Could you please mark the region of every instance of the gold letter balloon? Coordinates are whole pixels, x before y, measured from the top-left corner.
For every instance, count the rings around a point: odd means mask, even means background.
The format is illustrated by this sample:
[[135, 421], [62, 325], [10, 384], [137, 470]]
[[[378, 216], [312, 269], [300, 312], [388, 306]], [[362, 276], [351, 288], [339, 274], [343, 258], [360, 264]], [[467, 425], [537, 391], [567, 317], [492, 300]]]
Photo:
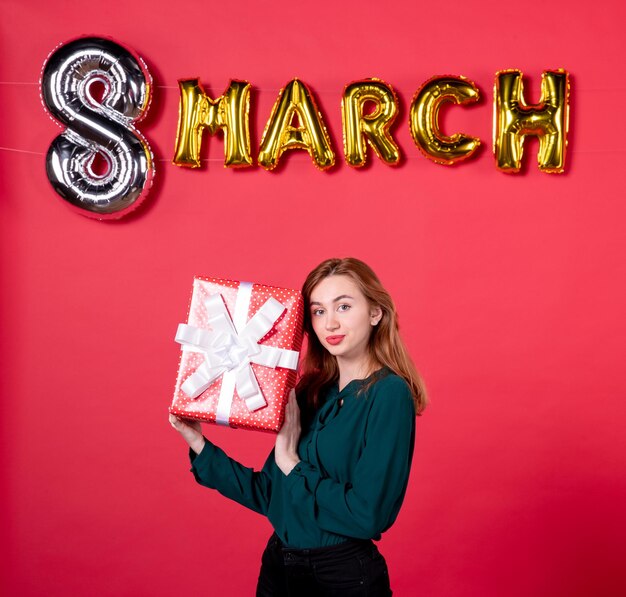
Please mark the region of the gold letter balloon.
[[449, 136], [443, 134], [439, 125], [439, 111], [442, 104], [448, 102], [463, 105], [478, 101], [480, 96], [479, 91], [475, 84], [467, 78], [460, 76], [439, 76], [430, 79], [423, 84], [414, 96], [410, 109], [410, 130], [413, 138], [419, 150], [428, 158], [437, 163], [447, 165], [453, 165], [472, 156], [480, 144], [480, 139], [460, 133]]
[[[324, 170], [334, 165], [335, 161], [335, 155], [331, 148], [329, 137], [321, 115], [316, 106], [308, 87], [298, 79], [294, 79], [285, 86], [280, 92], [264, 131], [261, 142], [258, 163], [267, 170], [273, 170], [277, 165], [280, 157], [285, 150], [294, 149], [304, 149], [308, 151], [314, 163], [319, 169]], [[298, 123], [294, 125], [294, 118], [298, 118]]]
[[542, 73], [541, 96], [539, 103], [534, 105], [527, 105], [524, 100], [522, 74], [519, 70], [507, 70], [496, 73], [494, 96], [494, 151], [497, 167], [504, 172], [515, 173], [520, 171], [525, 136], [531, 135], [539, 137], [538, 165], [541, 171], [549, 173], [562, 173], [564, 170], [567, 141], [569, 102], [569, 75], [564, 69], [553, 70]]
[[[130, 50], [111, 40], [97, 37], [83, 37], [62, 45], [49, 56], [44, 65], [41, 81], [41, 94], [44, 105], [54, 120], [66, 128], [64, 132], [55, 138], [46, 154], [46, 167], [48, 179], [59, 196], [81, 214], [98, 219], [117, 219], [135, 209], [145, 197], [152, 183], [154, 172], [154, 163], [149, 145], [133, 124], [145, 117], [150, 101], [151, 77], [143, 61]], [[98, 156], [105, 167], [104, 172], [93, 166]], [[103, 90], [102, 97], [97, 93], [98, 85]]]
[[[366, 141], [370, 144], [380, 159], [390, 165], [398, 164], [400, 157], [399, 148], [391, 136], [389, 130], [397, 115], [398, 109], [397, 99], [391, 86], [378, 79], [374, 78], [353, 82], [346, 86], [342, 99], [342, 115], [345, 159], [350, 166], [361, 167], [366, 163]], [[364, 112], [368, 103], [373, 103], [375, 107], [373, 111], [369, 113]]]
[[250, 86], [249, 82], [232, 80], [224, 93], [215, 100], [210, 98], [204, 91], [197, 79], [179, 81], [180, 94], [179, 117], [175, 154], [173, 161], [175, 165], [197, 168], [201, 165], [200, 155], [203, 131], [206, 129], [212, 136], [221, 128], [224, 135], [225, 167], [244, 167], [252, 165], [250, 154], [249, 114]]

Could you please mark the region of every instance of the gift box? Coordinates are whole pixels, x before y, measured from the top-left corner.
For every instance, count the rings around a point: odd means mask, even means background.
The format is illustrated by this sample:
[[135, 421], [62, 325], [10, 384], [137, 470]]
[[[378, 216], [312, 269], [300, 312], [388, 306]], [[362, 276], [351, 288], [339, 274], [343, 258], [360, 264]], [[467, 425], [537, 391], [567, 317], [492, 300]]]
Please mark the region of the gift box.
[[252, 283], [215, 278], [195, 277], [189, 309], [187, 323], [179, 325], [175, 340], [181, 344], [181, 354], [173, 401], [169, 411], [178, 416], [235, 427], [272, 432], [278, 432], [283, 423], [285, 406], [291, 389], [295, 386], [298, 358], [303, 336], [303, 299], [300, 291]]

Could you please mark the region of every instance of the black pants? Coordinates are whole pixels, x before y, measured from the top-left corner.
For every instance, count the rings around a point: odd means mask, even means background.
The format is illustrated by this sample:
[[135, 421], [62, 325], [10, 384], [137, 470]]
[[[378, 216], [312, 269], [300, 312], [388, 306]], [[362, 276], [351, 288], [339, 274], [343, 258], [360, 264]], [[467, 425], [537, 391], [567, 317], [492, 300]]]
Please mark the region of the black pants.
[[351, 597], [388, 597], [392, 595], [386, 562], [371, 540], [351, 540], [336, 546], [311, 549], [297, 549], [285, 548], [279, 538], [274, 534], [270, 539], [262, 556], [262, 564], [256, 592], [256, 597], [330, 597], [334, 596]]

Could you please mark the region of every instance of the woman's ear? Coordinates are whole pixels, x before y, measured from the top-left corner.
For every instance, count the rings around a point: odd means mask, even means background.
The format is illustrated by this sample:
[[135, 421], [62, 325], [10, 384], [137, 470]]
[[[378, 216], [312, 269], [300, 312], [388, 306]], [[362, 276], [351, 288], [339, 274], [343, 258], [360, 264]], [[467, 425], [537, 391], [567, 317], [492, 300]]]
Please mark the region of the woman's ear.
[[378, 305], [371, 307], [370, 312], [370, 322], [372, 326], [377, 326], [380, 321], [382, 317], [383, 313], [382, 308]]

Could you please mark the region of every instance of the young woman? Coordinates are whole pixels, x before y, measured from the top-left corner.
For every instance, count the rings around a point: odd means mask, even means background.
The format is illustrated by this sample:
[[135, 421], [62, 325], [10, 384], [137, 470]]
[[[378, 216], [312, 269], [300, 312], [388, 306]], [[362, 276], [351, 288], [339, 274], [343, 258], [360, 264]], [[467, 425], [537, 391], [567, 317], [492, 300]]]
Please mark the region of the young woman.
[[195, 480], [268, 517], [275, 530], [263, 554], [256, 597], [357, 596], [391, 596], [386, 562], [373, 543], [395, 521], [406, 491], [413, 452], [416, 414], [420, 414], [426, 404], [425, 388], [400, 339], [395, 305], [372, 270], [365, 263], [353, 258], [325, 260], [308, 275], [303, 287], [308, 347], [300, 380], [287, 405], [284, 423], [271, 453], [260, 473], [244, 467], [202, 436], [200, 424], [170, 415], [170, 422], [188, 443]]

